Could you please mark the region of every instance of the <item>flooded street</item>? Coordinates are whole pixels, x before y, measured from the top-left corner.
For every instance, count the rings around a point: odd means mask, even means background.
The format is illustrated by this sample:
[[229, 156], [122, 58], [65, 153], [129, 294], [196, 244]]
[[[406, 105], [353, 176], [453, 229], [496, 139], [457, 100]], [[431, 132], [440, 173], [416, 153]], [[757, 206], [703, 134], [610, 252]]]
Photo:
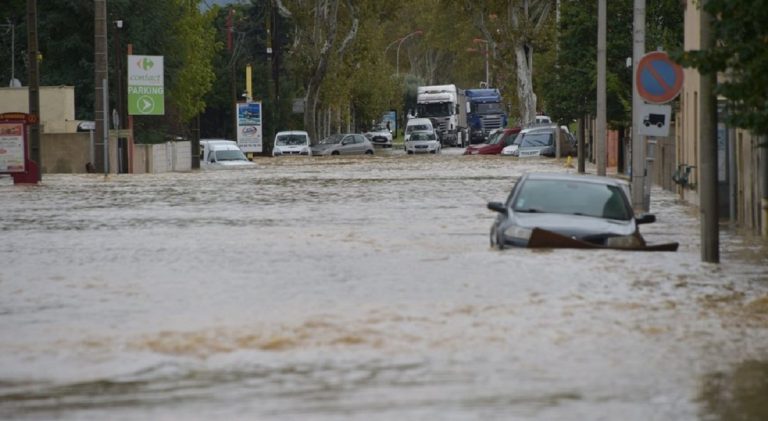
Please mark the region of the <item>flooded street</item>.
[[22, 187], [0, 182], [0, 419], [103, 419], [456, 420], [571, 419], [674, 420], [767, 419], [768, 415], [768, 247], [763, 243], [722, 227], [720, 266], [700, 262], [698, 210], [655, 188], [651, 206], [658, 222], [640, 227], [648, 243], [681, 242], [677, 253], [652, 253], [599, 250], [494, 250], [489, 247], [489, 228], [496, 215], [485, 207], [488, 201], [503, 201], [522, 171], [574, 171], [551, 159], [521, 160], [496, 156], [462, 156], [453, 148], [437, 156], [408, 156], [399, 151], [367, 157], [259, 158], [254, 170], [138, 175], [46, 175], [40, 187]]

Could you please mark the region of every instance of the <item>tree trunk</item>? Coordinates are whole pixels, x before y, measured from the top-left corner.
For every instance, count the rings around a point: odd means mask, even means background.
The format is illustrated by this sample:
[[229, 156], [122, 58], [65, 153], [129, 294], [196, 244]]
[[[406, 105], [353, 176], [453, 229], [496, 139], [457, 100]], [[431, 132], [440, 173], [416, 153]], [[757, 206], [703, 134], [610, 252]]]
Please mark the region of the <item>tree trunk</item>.
[[517, 90], [519, 101], [519, 114], [521, 126], [535, 121], [537, 99], [532, 87], [532, 48], [524, 42], [519, 42], [515, 44], [515, 50], [517, 78]]

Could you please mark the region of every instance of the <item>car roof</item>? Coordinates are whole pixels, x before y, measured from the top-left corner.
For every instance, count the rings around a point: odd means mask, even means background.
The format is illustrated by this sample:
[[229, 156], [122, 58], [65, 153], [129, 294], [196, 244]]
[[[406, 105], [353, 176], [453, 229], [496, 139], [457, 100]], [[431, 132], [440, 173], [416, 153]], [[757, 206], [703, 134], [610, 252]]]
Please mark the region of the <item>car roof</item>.
[[616, 178], [584, 174], [560, 173], [528, 172], [523, 175], [526, 179], [537, 180], [575, 181], [586, 182], [601, 184], [611, 185], [620, 187], [629, 184], [624, 180]]
[[281, 131], [276, 134], [276, 136], [281, 135], [303, 135], [308, 136], [308, 132], [304, 131], [292, 130], [288, 131]]
[[431, 124], [432, 122], [430, 119], [426, 118], [413, 118], [408, 120], [407, 124], [422, 124], [427, 122]]

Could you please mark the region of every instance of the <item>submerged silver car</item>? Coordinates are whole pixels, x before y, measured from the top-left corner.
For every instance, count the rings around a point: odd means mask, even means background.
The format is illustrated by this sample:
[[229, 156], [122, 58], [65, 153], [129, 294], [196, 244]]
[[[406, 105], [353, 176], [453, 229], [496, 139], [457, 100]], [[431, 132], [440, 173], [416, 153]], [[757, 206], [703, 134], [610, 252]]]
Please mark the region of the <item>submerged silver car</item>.
[[374, 154], [374, 146], [363, 134], [334, 134], [322, 140], [311, 147], [311, 155], [336, 155], [359, 154], [366, 154], [370, 155]]
[[628, 199], [628, 184], [622, 180], [605, 177], [565, 174], [527, 173], [522, 176], [514, 186], [505, 203], [497, 202], [488, 202], [488, 208], [499, 213], [490, 230], [490, 242], [492, 247], [503, 248], [507, 246], [536, 247], [614, 248], [636, 250], [657, 250], [672, 251], [677, 249], [677, 242], [649, 248], [639, 232], [638, 225], [655, 222], [655, 216], [650, 213], [636, 218]]

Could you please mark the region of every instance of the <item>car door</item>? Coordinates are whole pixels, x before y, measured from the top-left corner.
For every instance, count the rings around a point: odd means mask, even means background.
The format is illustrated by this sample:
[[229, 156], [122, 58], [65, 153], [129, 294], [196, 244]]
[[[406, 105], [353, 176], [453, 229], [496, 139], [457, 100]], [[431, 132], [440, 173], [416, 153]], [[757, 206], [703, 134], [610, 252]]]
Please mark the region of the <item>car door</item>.
[[355, 146], [354, 141], [354, 137], [351, 135], [346, 135], [342, 140], [339, 149], [339, 153], [343, 155], [346, 154], [350, 154], [354, 153]]
[[353, 136], [355, 140], [354, 146], [355, 145], [354, 153], [359, 154], [363, 154], [366, 152], [367, 148], [367, 144], [366, 139], [364, 135], [358, 134], [353, 135]]

